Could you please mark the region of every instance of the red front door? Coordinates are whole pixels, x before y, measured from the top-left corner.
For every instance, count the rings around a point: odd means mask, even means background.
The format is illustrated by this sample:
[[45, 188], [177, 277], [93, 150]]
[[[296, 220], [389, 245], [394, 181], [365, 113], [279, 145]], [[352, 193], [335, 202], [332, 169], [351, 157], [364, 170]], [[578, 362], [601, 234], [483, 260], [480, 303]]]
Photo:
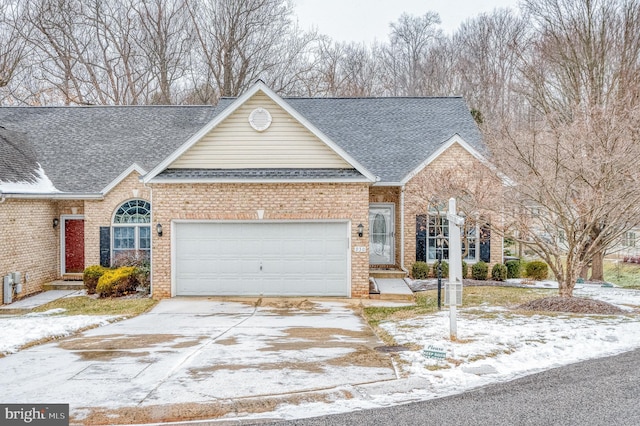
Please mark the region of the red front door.
[[84, 219], [65, 219], [64, 226], [65, 233], [64, 237], [65, 241], [65, 258], [64, 273], [82, 273], [84, 269]]

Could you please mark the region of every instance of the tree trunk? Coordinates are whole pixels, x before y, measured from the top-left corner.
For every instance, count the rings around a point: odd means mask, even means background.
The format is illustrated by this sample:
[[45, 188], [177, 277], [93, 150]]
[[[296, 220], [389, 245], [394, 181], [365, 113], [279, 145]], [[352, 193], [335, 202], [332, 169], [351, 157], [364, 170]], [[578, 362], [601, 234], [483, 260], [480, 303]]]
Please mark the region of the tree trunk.
[[601, 250], [593, 257], [592, 263], [591, 280], [598, 281], [604, 281], [604, 273], [603, 269], [604, 265], [604, 254]]
[[559, 280], [558, 285], [559, 283], [559, 297], [573, 297], [573, 290], [575, 286], [577, 277], [577, 272], [568, 267], [566, 274], [563, 280]]
[[589, 270], [589, 264], [585, 264], [581, 269], [580, 272], [579, 277], [584, 279], [585, 280], [587, 279]]

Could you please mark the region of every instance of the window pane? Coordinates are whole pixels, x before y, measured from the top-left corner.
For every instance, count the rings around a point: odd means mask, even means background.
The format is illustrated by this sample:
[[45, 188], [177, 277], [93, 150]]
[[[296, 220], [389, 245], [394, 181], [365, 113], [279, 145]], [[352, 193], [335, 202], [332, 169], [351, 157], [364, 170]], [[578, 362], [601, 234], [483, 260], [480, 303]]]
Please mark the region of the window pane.
[[145, 249], [149, 249], [151, 245], [150, 228], [151, 227], [140, 227], [139, 230], [139, 249], [143, 250]]
[[[421, 215], [416, 217], [416, 260], [425, 260], [419, 255], [426, 255], [426, 261], [433, 262], [438, 259], [438, 254], [441, 252], [443, 260], [449, 260], [449, 221], [444, 217], [435, 215], [431, 215], [426, 219], [421, 219]], [[467, 231], [461, 242], [462, 254], [466, 253], [465, 260], [470, 261], [476, 261], [478, 252], [477, 226], [471, 226]], [[425, 232], [422, 228], [423, 224], [427, 224], [426, 235], [426, 243], [423, 247], [420, 243], [421, 232]], [[442, 247], [437, 247], [437, 235], [441, 234], [446, 238]]]
[[[438, 259], [438, 254], [441, 253], [443, 260], [448, 260], [449, 258], [448, 238], [449, 234], [449, 224], [447, 219], [441, 216], [432, 216], [429, 217], [428, 242], [428, 261], [431, 262]], [[437, 242], [437, 238], [440, 234], [445, 237], [442, 247], [438, 247]]]
[[113, 227], [114, 237], [114, 250], [135, 249], [135, 229], [132, 227]]
[[122, 204], [117, 211], [114, 217], [114, 223], [150, 223], [150, 212], [151, 206], [147, 201], [141, 200], [131, 200]]

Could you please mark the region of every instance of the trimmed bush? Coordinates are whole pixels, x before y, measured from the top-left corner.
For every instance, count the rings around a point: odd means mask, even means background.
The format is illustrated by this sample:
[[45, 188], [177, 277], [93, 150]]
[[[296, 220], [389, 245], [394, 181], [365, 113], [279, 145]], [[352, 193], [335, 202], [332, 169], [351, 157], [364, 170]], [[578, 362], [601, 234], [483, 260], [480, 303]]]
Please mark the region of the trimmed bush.
[[520, 274], [521, 266], [520, 261], [516, 260], [508, 260], [505, 264], [505, 265], [507, 269], [507, 278], [510, 279], [516, 278], [520, 278]]
[[[443, 260], [441, 269], [442, 277], [448, 277], [449, 273], [449, 267], [448, 262], [447, 262]], [[433, 276], [437, 278], [438, 274], [437, 272], [438, 268], [438, 263], [440, 263], [436, 261], [433, 265]]]
[[545, 262], [541, 261], [530, 261], [526, 266], [526, 275], [530, 278], [537, 281], [544, 280], [548, 277], [548, 266]]
[[100, 294], [100, 297], [104, 297], [121, 296], [130, 293], [136, 292], [138, 284], [135, 267], [122, 267], [117, 269], [107, 270], [99, 279], [96, 288], [96, 292]]
[[117, 268], [131, 266], [136, 268], [136, 278], [140, 287], [145, 289], [148, 293], [150, 289], [150, 268], [149, 253], [142, 250], [132, 250], [119, 253], [114, 260], [113, 268]]
[[488, 266], [487, 262], [479, 261], [472, 266], [472, 278], [476, 280], [486, 280], [488, 275]]
[[503, 264], [495, 264], [492, 269], [491, 276], [493, 280], [500, 281], [505, 281], [507, 277], [507, 267]]
[[88, 294], [94, 294], [96, 291], [96, 287], [100, 278], [108, 269], [103, 267], [99, 265], [93, 265], [86, 268], [83, 273], [83, 282]]
[[427, 279], [429, 275], [429, 270], [430, 270], [429, 266], [426, 262], [422, 261], [417, 261], [413, 264], [412, 269], [412, 275], [414, 279], [418, 280]]
[[468, 268], [469, 270], [468, 264], [464, 261], [462, 261], [462, 277], [463, 279], [467, 277], [468, 275]]

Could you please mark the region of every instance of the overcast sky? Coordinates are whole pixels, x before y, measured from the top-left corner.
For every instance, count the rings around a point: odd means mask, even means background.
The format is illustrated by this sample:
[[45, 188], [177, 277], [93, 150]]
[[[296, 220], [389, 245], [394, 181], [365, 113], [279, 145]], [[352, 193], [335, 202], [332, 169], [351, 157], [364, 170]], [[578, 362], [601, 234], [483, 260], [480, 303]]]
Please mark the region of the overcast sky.
[[321, 34], [326, 34], [336, 41], [361, 42], [386, 41], [389, 33], [389, 23], [397, 21], [403, 12], [419, 16], [423, 15], [428, 11], [434, 11], [439, 14], [442, 22], [441, 27], [446, 34], [450, 34], [459, 27], [462, 22], [483, 12], [489, 12], [499, 7], [510, 7], [516, 10], [518, 0], [294, 0], [295, 13], [303, 30], [308, 30], [315, 26]]

